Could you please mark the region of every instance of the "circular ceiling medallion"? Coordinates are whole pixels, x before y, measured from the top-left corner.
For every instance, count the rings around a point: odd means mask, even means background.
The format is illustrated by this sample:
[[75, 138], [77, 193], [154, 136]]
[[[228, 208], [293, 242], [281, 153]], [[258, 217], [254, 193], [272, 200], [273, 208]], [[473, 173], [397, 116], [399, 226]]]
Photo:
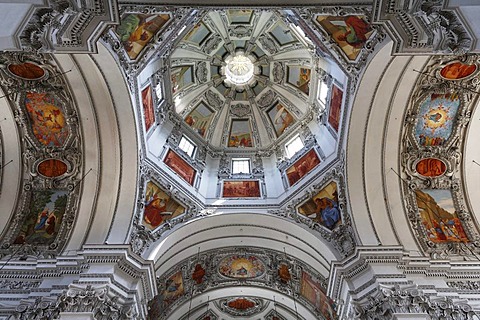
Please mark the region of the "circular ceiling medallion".
[[266, 268], [264, 263], [258, 258], [254, 256], [243, 256], [233, 255], [225, 258], [220, 262], [219, 267], [219, 272], [223, 275], [229, 278], [246, 279], [258, 278], [262, 276], [265, 272]]
[[8, 65], [8, 68], [9, 72], [18, 77], [23, 79], [30, 80], [37, 80], [42, 78], [45, 74], [45, 70], [41, 67], [33, 63], [25, 62], [26, 63], [18, 64], [12, 64]]
[[244, 54], [242, 51], [234, 53], [236, 54], [228, 56], [225, 60], [226, 65], [225, 70], [226, 79], [230, 82], [236, 85], [244, 85], [248, 83], [252, 79], [254, 72], [255, 67], [251, 59]]

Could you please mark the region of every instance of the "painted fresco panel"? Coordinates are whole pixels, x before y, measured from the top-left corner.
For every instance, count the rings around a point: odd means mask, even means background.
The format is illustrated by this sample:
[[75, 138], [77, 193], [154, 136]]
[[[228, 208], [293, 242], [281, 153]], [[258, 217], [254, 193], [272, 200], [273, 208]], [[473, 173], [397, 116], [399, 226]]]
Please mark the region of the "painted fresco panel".
[[137, 57], [158, 31], [170, 20], [170, 16], [166, 14], [144, 15], [146, 14], [126, 14], [121, 20], [121, 22], [116, 31], [125, 50], [130, 59], [136, 59]]
[[22, 225], [19, 234], [15, 239], [14, 244], [26, 244], [48, 245], [54, 242], [59, 230], [66, 209], [68, 197], [68, 192], [61, 190], [42, 190], [40, 191], [33, 191], [29, 208]]
[[314, 280], [310, 275], [303, 271], [302, 270], [301, 286], [301, 290], [300, 294], [311, 303], [312, 303], [319, 312], [323, 315], [326, 320], [332, 320], [337, 319], [334, 302], [324, 292], [319, 282]]
[[200, 22], [199, 24], [195, 25], [193, 29], [185, 36], [183, 40], [191, 43], [197, 46], [201, 46], [206, 39], [211, 35], [211, 31], [202, 23]]
[[460, 105], [460, 100], [458, 96], [454, 94], [432, 94], [424, 100], [420, 107], [417, 119], [417, 123], [415, 129], [415, 137], [421, 146], [442, 146], [447, 142], [453, 131], [456, 115]]
[[270, 32], [271, 35], [281, 47], [292, 43], [297, 42], [297, 40], [288, 27], [282, 24], [277, 24]]
[[338, 200], [337, 184], [333, 181], [332, 181], [313, 197], [299, 207], [298, 212], [303, 215], [307, 216], [307, 217], [331, 230], [341, 223], [341, 215]]
[[232, 10], [227, 10], [227, 14], [228, 20], [230, 24], [249, 24], [251, 20], [253, 14], [253, 10], [248, 10], [230, 9]]
[[187, 87], [192, 84], [193, 84], [194, 80], [193, 75], [193, 70], [192, 66], [178, 66], [180, 67], [175, 67], [171, 69], [171, 79], [172, 93], [176, 93]]
[[178, 216], [185, 212], [185, 208], [182, 206], [162, 190], [153, 182], [149, 181], [146, 186], [145, 201], [143, 224], [147, 227], [152, 230], [156, 228], [165, 222]]
[[192, 129], [203, 137], [205, 137], [207, 130], [208, 130], [214, 115], [214, 113], [205, 103], [201, 103], [193, 109], [187, 116], [185, 119], [185, 121]]
[[234, 119], [232, 121], [228, 143], [228, 147], [253, 147], [251, 131], [250, 122], [248, 119]]
[[286, 107], [280, 103], [278, 103], [267, 112], [267, 113], [270, 120], [275, 130], [277, 137], [279, 137], [289, 126], [294, 124], [295, 120], [292, 114], [288, 111]]
[[171, 304], [175, 301], [185, 293], [183, 277], [181, 271], [179, 271], [166, 280], [165, 284], [165, 288], [162, 293], [163, 303], [167, 306]]
[[440, 75], [444, 78], [448, 80], [460, 80], [465, 78], [469, 76], [474, 73], [477, 69], [477, 66], [474, 64], [466, 64], [459, 62], [448, 63], [440, 72]]
[[147, 86], [147, 87], [143, 89], [141, 93], [142, 97], [142, 103], [143, 107], [144, 115], [145, 130], [147, 131], [151, 128], [155, 121], [154, 110], [152, 93], [152, 89], [150, 85]]
[[227, 198], [230, 197], [238, 197], [247, 198], [251, 197], [256, 198], [260, 197], [260, 192], [259, 181], [223, 181], [223, 194], [222, 196]]
[[219, 272], [224, 276], [229, 278], [242, 279], [249, 279], [258, 278], [264, 275], [266, 270], [265, 265], [262, 260], [255, 256], [233, 255], [227, 257], [220, 261], [219, 266]]
[[344, 16], [325, 16], [321, 15], [317, 17], [317, 21], [320, 25], [333, 39], [337, 43], [348, 59], [355, 60], [360, 53], [364, 45], [374, 32], [370, 24], [366, 21], [365, 16], [360, 15], [358, 16], [354, 15]]
[[169, 150], [163, 162], [168, 166], [174, 171], [181, 177], [191, 185], [193, 185], [195, 178], [196, 173], [195, 169], [190, 166], [189, 164], [173, 151]]
[[287, 82], [297, 88], [304, 93], [308, 95], [310, 91], [311, 69], [299, 66], [288, 66], [287, 71], [288, 73]]
[[27, 80], [37, 80], [41, 78], [45, 75], [45, 70], [41, 67], [36, 64], [27, 62], [20, 64], [12, 64], [8, 65], [8, 71], [14, 75], [20, 78]]
[[47, 93], [26, 92], [25, 106], [29, 115], [34, 136], [36, 137], [39, 142], [46, 146], [61, 147], [67, 139], [69, 134], [69, 130], [66, 124], [64, 112], [59, 102], [51, 95]]
[[338, 132], [340, 123], [342, 108], [343, 92], [337, 86], [333, 85], [332, 90], [330, 104], [328, 120], [329, 123], [336, 132]]
[[422, 223], [426, 230], [428, 240], [437, 243], [462, 242], [470, 242], [463, 227], [462, 223], [458, 217], [454, 204], [451, 191], [443, 189], [424, 189], [422, 190], [416, 190], [416, 200]]
[[291, 186], [300, 180], [304, 176], [316, 167], [320, 163], [320, 159], [314, 149], [312, 149], [298, 160], [289, 168], [286, 171], [287, 178], [290, 186]]

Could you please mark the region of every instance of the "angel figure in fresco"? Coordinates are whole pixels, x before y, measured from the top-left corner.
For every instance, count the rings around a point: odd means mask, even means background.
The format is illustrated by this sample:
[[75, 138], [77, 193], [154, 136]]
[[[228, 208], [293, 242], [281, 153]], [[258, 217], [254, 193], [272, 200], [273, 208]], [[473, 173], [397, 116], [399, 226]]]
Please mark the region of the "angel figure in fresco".
[[356, 16], [347, 16], [344, 21], [346, 26], [338, 26], [342, 32], [338, 37], [338, 41], [344, 41], [356, 49], [360, 49], [367, 40], [367, 34], [372, 30], [370, 25], [362, 19]]

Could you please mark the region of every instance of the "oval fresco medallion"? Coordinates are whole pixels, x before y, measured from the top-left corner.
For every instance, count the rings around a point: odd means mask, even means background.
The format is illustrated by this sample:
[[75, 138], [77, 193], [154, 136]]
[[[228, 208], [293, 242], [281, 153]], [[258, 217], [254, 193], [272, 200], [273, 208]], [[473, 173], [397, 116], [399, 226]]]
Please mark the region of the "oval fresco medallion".
[[51, 146], [58, 147], [63, 145], [67, 139], [69, 134], [69, 129], [67, 125], [63, 110], [60, 103], [53, 95], [46, 93], [27, 92], [25, 99], [25, 106], [28, 112], [34, 136], [36, 137], [39, 142], [46, 146]]
[[67, 171], [67, 164], [64, 162], [60, 160], [54, 159], [48, 159], [40, 162], [37, 167], [37, 171], [43, 176], [50, 178], [53, 178], [58, 177], [64, 175]]
[[469, 76], [474, 73], [477, 69], [477, 66], [474, 64], [466, 64], [459, 62], [455, 62], [445, 65], [440, 72], [440, 75], [444, 78], [448, 80], [460, 80], [465, 78]]
[[254, 308], [257, 304], [253, 301], [249, 299], [243, 298], [238, 298], [234, 300], [232, 300], [227, 303], [228, 307], [242, 311], [248, 310]]
[[257, 278], [262, 276], [265, 272], [266, 268], [264, 263], [258, 258], [254, 256], [249, 255], [245, 256], [233, 255], [225, 258], [220, 262], [219, 267], [219, 272], [223, 275], [230, 278], [245, 279]]
[[18, 64], [12, 64], [8, 65], [8, 68], [9, 72], [18, 77], [27, 80], [37, 80], [42, 78], [45, 74], [45, 70], [41, 67], [36, 64], [28, 62], [24, 62], [26, 63]]
[[447, 168], [446, 169], [446, 164], [442, 161], [438, 159], [434, 158], [425, 158], [421, 160], [416, 164], [416, 171], [421, 175], [427, 177], [436, 177], [440, 176], [444, 174]]

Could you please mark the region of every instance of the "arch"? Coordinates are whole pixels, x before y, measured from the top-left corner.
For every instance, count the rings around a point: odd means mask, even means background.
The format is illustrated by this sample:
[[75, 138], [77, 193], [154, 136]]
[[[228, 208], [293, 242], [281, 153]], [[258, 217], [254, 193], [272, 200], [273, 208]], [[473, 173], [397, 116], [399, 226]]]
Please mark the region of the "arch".
[[398, 176], [400, 165], [400, 140], [406, 108], [418, 74], [413, 70], [421, 69], [429, 57], [418, 56], [414, 57], [391, 56], [392, 42], [388, 44], [383, 47], [371, 61], [363, 76], [354, 99], [349, 125], [347, 143], [347, 184], [353, 218], [363, 245], [402, 245], [408, 250], [418, 251], [418, 246], [409, 226], [404, 207], [401, 188], [401, 180]]
[[119, 244], [125, 243], [132, 218], [137, 186], [131, 181], [136, 181], [138, 162], [136, 131], [132, 103], [126, 83], [118, 65], [105, 47], [99, 44], [98, 54], [94, 56], [86, 55], [56, 55], [59, 65], [65, 70], [71, 68], [72, 72], [67, 73], [66, 77], [75, 95], [75, 99], [78, 106], [78, 116], [85, 143], [83, 187], [81, 199], [78, 210], [76, 226], [66, 250], [77, 250], [84, 244], [98, 244], [102, 243]]

